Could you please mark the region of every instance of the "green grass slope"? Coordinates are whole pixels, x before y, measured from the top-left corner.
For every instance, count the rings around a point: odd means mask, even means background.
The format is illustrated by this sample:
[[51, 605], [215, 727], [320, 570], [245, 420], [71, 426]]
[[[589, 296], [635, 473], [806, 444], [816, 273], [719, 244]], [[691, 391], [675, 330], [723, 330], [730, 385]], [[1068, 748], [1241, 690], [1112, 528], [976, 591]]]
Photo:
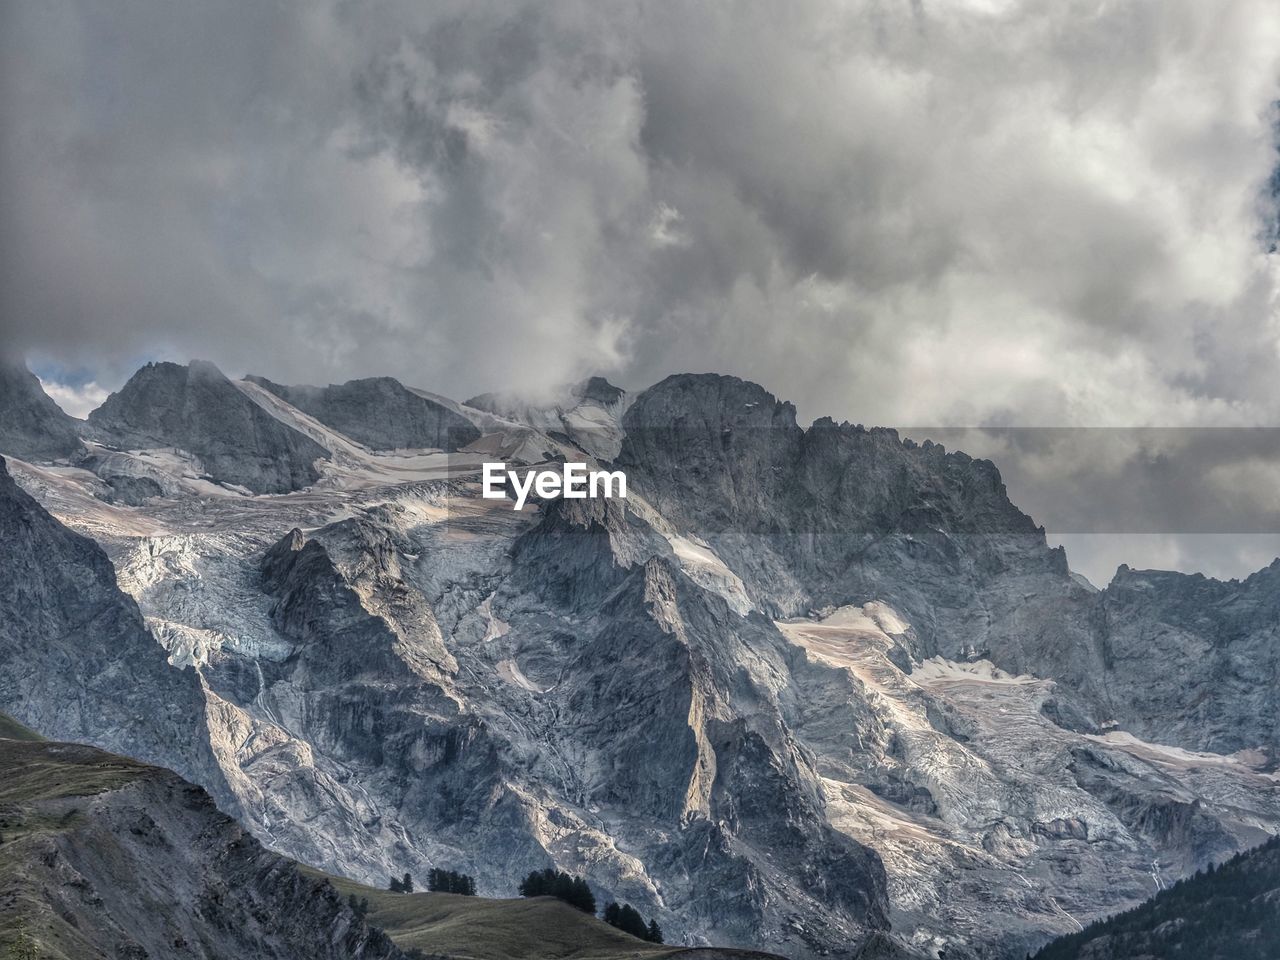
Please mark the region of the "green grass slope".
[[7, 739], [25, 741], [40, 741], [44, 739], [39, 734], [23, 725], [6, 714], [0, 712], [0, 739]]
[[162, 960], [238, 960], [268, 956], [277, 960], [406, 960], [384, 933], [355, 919], [333, 887], [300, 874], [291, 862], [265, 849], [218, 809], [206, 792], [169, 771], [74, 743], [0, 738], [0, 958], [55, 960], [104, 960], [109, 957]]
[[403, 949], [419, 948], [428, 956], [443, 956], [460, 960], [665, 960], [732, 960], [752, 958], [778, 960], [774, 955], [738, 950], [647, 944], [555, 898], [492, 899], [441, 893], [396, 894], [332, 876], [327, 879], [345, 896], [369, 899], [368, 921], [384, 930]]
[[[368, 923], [384, 930], [402, 950], [419, 950], [427, 957], [455, 960], [779, 960], [773, 955], [740, 950], [654, 945], [642, 941], [551, 897], [502, 900], [437, 893], [399, 894], [358, 884], [299, 865], [304, 874], [330, 881], [344, 901], [349, 895], [369, 901]], [[83, 820], [81, 798], [92, 798], [142, 778], [168, 776], [167, 771], [81, 745], [49, 742], [4, 714], [0, 714], [0, 958], [9, 955], [22, 928], [43, 935], [49, 907], [41, 884], [32, 885], [32, 877], [41, 875], [38, 860], [49, 838], [75, 830]], [[75, 950], [57, 956], [79, 956]]]
[[[17, 956], [19, 936], [28, 929], [28, 920], [36, 920], [49, 911], [41, 896], [31, 890], [29, 878], [37, 873], [42, 838], [72, 830], [82, 821], [76, 799], [91, 797], [129, 782], [156, 768], [80, 745], [51, 743], [7, 716], [0, 713], [0, 957]], [[43, 956], [64, 956], [45, 952]]]
[[156, 768], [122, 757], [74, 744], [53, 744], [39, 740], [0, 739], [0, 809], [10, 806], [24, 805], [59, 799], [92, 796], [117, 787]]

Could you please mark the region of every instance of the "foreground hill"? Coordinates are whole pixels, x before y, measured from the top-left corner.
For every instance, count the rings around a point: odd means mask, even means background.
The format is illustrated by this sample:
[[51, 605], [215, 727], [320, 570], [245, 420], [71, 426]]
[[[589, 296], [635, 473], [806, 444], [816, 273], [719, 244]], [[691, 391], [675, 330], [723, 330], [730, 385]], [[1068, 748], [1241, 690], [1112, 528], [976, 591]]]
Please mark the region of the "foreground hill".
[[[249, 957], [283, 960], [403, 960], [404, 956], [384, 934], [355, 917], [336, 890], [323, 881], [303, 875], [290, 861], [270, 852], [216, 808], [205, 791], [164, 770], [81, 745], [0, 737], [0, 947], [16, 952], [24, 941], [35, 944], [38, 956], [52, 960], [146, 957], [203, 960], [237, 960]], [[6, 718], [0, 732], [31, 736]]]
[[42, 741], [44, 738], [34, 731], [5, 714], [0, 713], [0, 739], [37, 742]]
[[1149, 957], [1165, 960], [1273, 960], [1280, 955], [1280, 836], [1258, 847], [1239, 854], [1219, 867], [1176, 883], [1147, 902], [1123, 914], [1093, 924], [1081, 932], [1056, 940], [1035, 955], [1035, 960], [1132, 960]]
[[[339, 878], [327, 877], [341, 894], [369, 901], [368, 920], [387, 932], [403, 950], [417, 948], [428, 954], [479, 960], [649, 960], [653, 958], [692, 960], [781, 960], [772, 954], [713, 948], [693, 948], [645, 943], [557, 899], [546, 897], [523, 899], [493, 899], [442, 893], [398, 894]], [[316, 877], [326, 875], [307, 870]]]
[[[395, 894], [319, 874], [268, 851], [216, 807], [205, 792], [168, 771], [81, 745], [49, 741], [0, 713], [0, 948], [15, 951], [24, 940], [48, 960], [97, 960], [104, 957], [227, 958], [259, 957], [280, 960], [400, 960], [420, 956], [474, 960], [644, 960], [651, 957], [686, 957], [692, 960], [769, 960], [767, 954], [648, 945], [555, 899], [495, 900], [440, 894]], [[358, 917], [348, 906], [351, 893], [370, 902], [368, 917]]]

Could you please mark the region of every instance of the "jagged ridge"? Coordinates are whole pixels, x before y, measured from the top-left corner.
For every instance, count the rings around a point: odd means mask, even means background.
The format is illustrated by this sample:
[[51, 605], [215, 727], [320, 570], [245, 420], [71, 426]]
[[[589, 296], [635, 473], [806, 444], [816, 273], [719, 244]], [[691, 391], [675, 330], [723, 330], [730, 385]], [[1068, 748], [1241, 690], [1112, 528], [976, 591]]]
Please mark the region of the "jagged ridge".
[[0, 357], [0, 451], [27, 460], [48, 460], [71, 457], [83, 452], [83, 445], [79, 437], [75, 420], [67, 415], [45, 393], [37, 377], [21, 363]]
[[311, 439], [279, 421], [249, 399], [212, 364], [196, 360], [185, 366], [167, 362], [148, 363], [89, 416], [88, 421], [104, 440], [121, 446], [139, 448], [174, 447], [198, 457], [207, 475], [218, 482], [240, 485], [255, 493], [281, 493], [301, 489], [320, 478], [314, 461], [328, 457], [330, 452]]
[[68, 530], [16, 485], [0, 457], [0, 569], [6, 572], [0, 579], [0, 708], [51, 737], [92, 742], [139, 759], [168, 766], [211, 787], [227, 803], [234, 803], [210, 747], [206, 704], [197, 674], [191, 670], [175, 670], [145, 626], [135, 601], [119, 590], [113, 565], [97, 544]]
[[399, 381], [389, 377], [360, 379], [325, 387], [279, 385], [258, 375], [247, 378], [315, 419], [373, 450], [389, 450], [409, 448], [436, 448], [454, 451], [475, 441], [482, 434], [469, 420], [445, 406], [406, 389]]

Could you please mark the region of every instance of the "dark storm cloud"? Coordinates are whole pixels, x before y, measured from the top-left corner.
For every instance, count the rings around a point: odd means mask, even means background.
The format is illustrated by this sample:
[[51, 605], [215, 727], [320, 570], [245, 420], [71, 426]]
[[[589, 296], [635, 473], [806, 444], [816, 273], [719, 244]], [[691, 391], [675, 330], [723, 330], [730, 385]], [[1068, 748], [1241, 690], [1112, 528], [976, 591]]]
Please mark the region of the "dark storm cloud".
[[533, 389], [595, 371], [640, 387], [674, 370], [719, 370], [757, 379], [813, 416], [827, 413], [871, 423], [1066, 425], [1272, 424], [1278, 422], [1276, 257], [1266, 255], [1264, 195], [1273, 165], [1280, 10], [1265, 0], [1205, 0], [714, 3], [552, 2], [116, 3], [52, 1], [5, 5], [2, 28], [0, 317], [6, 342], [45, 364], [87, 368], [110, 389], [143, 357], [209, 357], [230, 370], [310, 382], [383, 372], [453, 396], [502, 388]]

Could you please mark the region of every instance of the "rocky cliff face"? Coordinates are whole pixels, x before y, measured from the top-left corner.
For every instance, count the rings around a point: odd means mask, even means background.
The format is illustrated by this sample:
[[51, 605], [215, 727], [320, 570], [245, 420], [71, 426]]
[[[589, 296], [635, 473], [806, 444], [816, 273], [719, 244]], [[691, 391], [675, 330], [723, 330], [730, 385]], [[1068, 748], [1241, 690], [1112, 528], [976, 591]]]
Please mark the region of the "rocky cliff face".
[[0, 452], [30, 460], [52, 460], [76, 456], [84, 450], [73, 419], [67, 415], [44, 392], [39, 381], [23, 364], [0, 357]]
[[[827, 825], [815, 770], [787, 733], [774, 690], [743, 676], [734, 651], [744, 642], [731, 625], [774, 646], [786, 646], [764, 623], [748, 624], [683, 576], [672, 561], [651, 554], [666, 543], [625, 507], [552, 503], [538, 522], [498, 514], [429, 525], [412, 506], [384, 508], [323, 528], [310, 540], [295, 531], [266, 551], [261, 565], [274, 626], [295, 645], [288, 659], [268, 670], [264, 698], [287, 729], [353, 774], [399, 827], [392, 835], [362, 837], [364, 856], [385, 862], [452, 863], [478, 875], [482, 892], [508, 892], [522, 873], [551, 863], [586, 874], [608, 898], [624, 899], [660, 915], [671, 935], [747, 945], [797, 943], [803, 951], [839, 939], [858, 940], [886, 923], [885, 876], [876, 854]], [[244, 671], [227, 661], [205, 673], [216, 688], [221, 676]], [[440, 504], [451, 491], [431, 491]], [[488, 534], [469, 549], [466, 538]]]
[[1121, 727], [1142, 737], [1225, 753], [1258, 748], [1275, 764], [1280, 764], [1280, 717], [1276, 691], [1280, 689], [1280, 560], [1242, 581], [1223, 582], [1201, 576], [1121, 567], [1112, 583], [1097, 597], [1092, 613], [1105, 663], [1105, 676]]
[[[482, 893], [510, 894], [522, 872], [552, 864], [587, 876], [601, 897], [632, 902], [678, 940], [762, 946], [796, 957], [904, 949], [958, 957], [1021, 956], [1051, 936], [1143, 899], [1157, 886], [1280, 829], [1280, 789], [1268, 756], [1275, 622], [1270, 573], [1233, 585], [1138, 573], [1097, 594], [1079, 584], [1033, 522], [1009, 503], [994, 465], [881, 431], [822, 421], [803, 431], [789, 405], [733, 377], [675, 377], [641, 394], [623, 416], [616, 457], [631, 481], [628, 501], [552, 501], [521, 511], [479, 496], [479, 454], [380, 456], [350, 450], [328, 462], [324, 484], [284, 497], [201, 496], [175, 484], [137, 510], [93, 498], [94, 478], [66, 468], [21, 474], [64, 521], [99, 538], [174, 666], [198, 673], [214, 756], [246, 824], [271, 847], [330, 870], [383, 885], [390, 874], [440, 865], [476, 874]], [[573, 439], [526, 425], [527, 449], [572, 451]], [[1141, 653], [1150, 648], [1205, 671], [1175, 670]], [[484, 429], [509, 430], [510, 421], [494, 413]], [[279, 399], [278, 417], [307, 418]]]
[[245, 957], [304, 960], [398, 960], [405, 957], [384, 934], [358, 919], [331, 885], [302, 875], [294, 864], [269, 851], [233, 821], [219, 812], [206, 792], [171, 773], [75, 744], [0, 740], [0, 815], [4, 822], [5, 844], [0, 866], [0, 934], [14, 950], [19, 931], [40, 945], [41, 954], [76, 960], [149, 957], [200, 960], [240, 960]]
[[1118, 725], [1146, 737], [1194, 749], [1276, 751], [1275, 718], [1265, 705], [1276, 671], [1275, 568], [1237, 585], [1175, 574], [1124, 572], [1108, 589], [1095, 593], [1071, 577], [1063, 550], [1048, 548], [1042, 530], [1010, 503], [995, 465], [933, 444], [901, 440], [896, 432], [819, 420], [807, 431], [797, 427], [793, 408], [754, 385], [727, 376], [675, 376], [641, 394], [623, 417], [626, 436], [619, 459], [635, 487], [682, 531], [711, 545], [762, 608], [787, 617], [820, 607], [883, 600], [902, 613], [913, 629], [903, 642], [905, 653], [916, 658], [989, 659], [1005, 670], [1059, 680], [1063, 688], [1051, 708], [1066, 725], [1094, 731]]
[[313, 440], [281, 423], [245, 396], [212, 364], [195, 360], [186, 367], [166, 362], [148, 364], [90, 415], [88, 421], [98, 437], [111, 444], [127, 448], [177, 448], [196, 457], [205, 474], [217, 482], [241, 486], [255, 493], [278, 493], [301, 489], [320, 478], [315, 462], [328, 456], [328, 451]]
[[278, 385], [262, 377], [252, 376], [247, 378], [324, 424], [373, 450], [391, 450], [411, 448], [433, 448], [453, 451], [478, 439], [481, 433], [470, 421], [444, 405], [408, 390], [396, 380], [388, 377], [367, 378], [325, 387]]
[[997, 633], [1008, 618], [996, 610], [975, 621], [974, 611], [1002, 598], [1004, 583], [1028, 575], [1061, 591], [1072, 587], [1063, 552], [1047, 548], [1042, 531], [1009, 502], [995, 466], [933, 445], [900, 440], [896, 432], [819, 420], [807, 431], [797, 426], [794, 409], [758, 386], [735, 378], [707, 374], [671, 377], [640, 395], [623, 417], [626, 434], [619, 460], [637, 489], [671, 522], [708, 540], [743, 579], [754, 601], [773, 613], [789, 617], [814, 608], [876, 595], [909, 614], [924, 655], [1007, 651], [1019, 638]]
[[235, 804], [212, 752], [206, 701], [196, 671], [174, 669], [145, 625], [134, 600], [119, 591], [114, 566], [96, 543], [67, 529], [15, 484], [0, 457], [0, 613], [0, 708], [48, 735], [62, 739], [88, 741], [149, 762], [162, 763], [206, 784], [230, 804]]
[[[769, 622], [735, 613], [723, 598], [698, 585], [682, 571], [668, 544], [639, 517], [612, 501], [561, 501], [548, 505], [543, 519], [514, 545], [515, 571], [492, 605], [509, 625], [511, 669], [525, 679], [539, 710], [553, 710], [556, 734], [574, 758], [573, 791], [589, 809], [666, 826], [673, 832], [663, 845], [641, 833], [626, 846], [650, 848], [646, 870], [668, 910], [681, 902], [712, 931], [724, 931], [734, 942], [788, 944], [803, 952], [842, 936], [852, 938], [885, 926], [887, 906], [883, 868], [875, 853], [831, 829], [824, 816], [824, 802], [814, 759], [796, 742], [784, 716], [787, 706], [775, 678], [788, 669], [789, 649]], [[545, 647], [538, 628], [548, 611], [567, 621], [573, 633]], [[721, 877], [715, 897], [699, 891], [707, 876]], [[532, 595], [543, 598], [538, 611], [524, 609]], [[664, 860], [677, 856], [677, 872], [665, 867]]]

